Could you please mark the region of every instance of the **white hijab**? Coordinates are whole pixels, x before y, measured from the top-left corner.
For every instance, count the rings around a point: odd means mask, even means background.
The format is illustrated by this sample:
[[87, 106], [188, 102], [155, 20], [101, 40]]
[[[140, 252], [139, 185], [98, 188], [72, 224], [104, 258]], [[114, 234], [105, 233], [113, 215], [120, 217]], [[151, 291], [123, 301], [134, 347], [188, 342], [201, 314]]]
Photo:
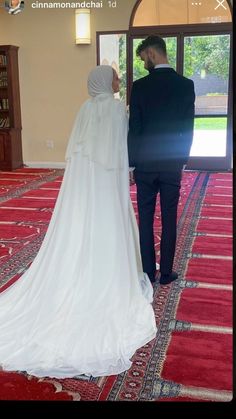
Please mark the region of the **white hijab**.
[[121, 101], [114, 99], [114, 93], [112, 88], [113, 70], [111, 66], [101, 65], [93, 69], [90, 73], [88, 79], [88, 91], [91, 98], [86, 101], [82, 106], [76, 118], [69, 141], [66, 153], [67, 160], [73, 157], [73, 153], [82, 152], [84, 156], [88, 156], [89, 160], [100, 164], [107, 169], [115, 169], [122, 168], [124, 163], [124, 157], [127, 153], [127, 116], [125, 106]]
[[100, 94], [109, 93], [113, 95], [114, 93], [112, 88], [113, 74], [113, 70], [111, 66], [107, 65], [100, 65], [93, 69], [89, 74], [87, 85], [88, 85], [88, 92], [91, 97], [94, 97]]

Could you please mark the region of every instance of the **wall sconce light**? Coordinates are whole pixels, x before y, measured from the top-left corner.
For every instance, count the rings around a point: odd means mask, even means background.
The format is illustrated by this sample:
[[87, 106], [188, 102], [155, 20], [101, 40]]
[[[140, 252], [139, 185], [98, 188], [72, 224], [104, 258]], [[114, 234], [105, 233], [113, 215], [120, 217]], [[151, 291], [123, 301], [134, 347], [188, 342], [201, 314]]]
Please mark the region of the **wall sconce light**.
[[75, 17], [76, 37], [76, 44], [89, 44], [91, 43], [90, 22], [90, 9], [76, 9], [75, 12]]

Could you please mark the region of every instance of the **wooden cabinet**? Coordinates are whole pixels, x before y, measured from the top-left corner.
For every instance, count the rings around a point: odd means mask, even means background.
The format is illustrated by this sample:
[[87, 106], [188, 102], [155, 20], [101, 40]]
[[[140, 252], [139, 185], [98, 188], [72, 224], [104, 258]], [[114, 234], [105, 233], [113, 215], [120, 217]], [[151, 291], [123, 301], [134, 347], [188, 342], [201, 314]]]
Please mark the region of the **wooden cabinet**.
[[18, 55], [18, 47], [9, 45], [0, 46], [0, 170], [12, 170], [23, 166], [22, 152], [21, 129], [22, 129], [21, 122], [20, 95], [19, 84]]

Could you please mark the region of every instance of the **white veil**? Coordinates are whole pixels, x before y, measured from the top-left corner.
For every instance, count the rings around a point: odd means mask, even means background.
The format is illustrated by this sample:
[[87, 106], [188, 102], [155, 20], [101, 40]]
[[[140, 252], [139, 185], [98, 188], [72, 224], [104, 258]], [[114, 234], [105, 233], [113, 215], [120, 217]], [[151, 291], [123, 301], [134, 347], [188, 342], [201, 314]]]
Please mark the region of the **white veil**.
[[100, 164], [107, 169], [117, 169], [123, 167], [124, 155], [127, 144], [127, 128], [128, 130], [127, 116], [124, 104], [118, 100], [114, 99], [114, 93], [112, 88], [113, 70], [111, 66], [105, 65], [100, 65], [91, 71], [88, 78], [88, 91], [91, 98], [86, 101], [82, 106], [76, 118], [69, 141], [66, 152], [66, 160], [70, 159], [75, 152], [81, 152], [92, 161]]

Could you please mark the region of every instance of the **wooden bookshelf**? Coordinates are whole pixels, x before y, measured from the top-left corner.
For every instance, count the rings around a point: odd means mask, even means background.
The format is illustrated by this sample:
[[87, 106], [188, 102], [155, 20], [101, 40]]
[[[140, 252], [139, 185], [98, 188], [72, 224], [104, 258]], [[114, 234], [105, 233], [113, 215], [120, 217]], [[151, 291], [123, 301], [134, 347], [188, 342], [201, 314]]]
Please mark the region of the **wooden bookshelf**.
[[12, 170], [23, 166], [21, 132], [22, 128], [21, 123], [20, 94], [19, 83], [18, 56], [18, 47], [10, 45], [0, 45], [0, 170]]

